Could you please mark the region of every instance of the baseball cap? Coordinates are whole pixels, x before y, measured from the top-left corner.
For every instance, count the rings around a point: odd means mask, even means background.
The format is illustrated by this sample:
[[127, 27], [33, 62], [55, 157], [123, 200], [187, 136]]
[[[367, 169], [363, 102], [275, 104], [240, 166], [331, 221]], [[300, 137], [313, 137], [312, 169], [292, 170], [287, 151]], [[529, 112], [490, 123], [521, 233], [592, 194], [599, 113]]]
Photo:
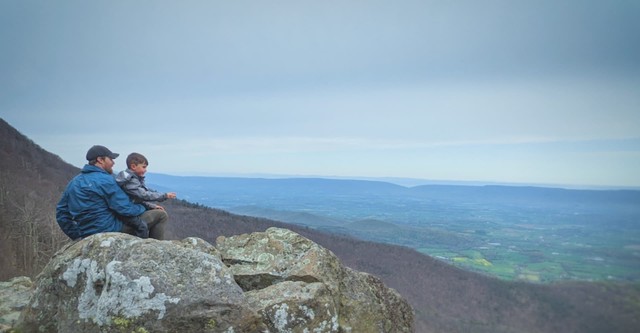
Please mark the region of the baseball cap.
[[114, 153], [104, 146], [98, 145], [93, 145], [88, 151], [86, 155], [86, 159], [89, 161], [93, 160], [101, 156], [106, 156], [112, 159], [116, 159], [119, 155], [118, 153]]

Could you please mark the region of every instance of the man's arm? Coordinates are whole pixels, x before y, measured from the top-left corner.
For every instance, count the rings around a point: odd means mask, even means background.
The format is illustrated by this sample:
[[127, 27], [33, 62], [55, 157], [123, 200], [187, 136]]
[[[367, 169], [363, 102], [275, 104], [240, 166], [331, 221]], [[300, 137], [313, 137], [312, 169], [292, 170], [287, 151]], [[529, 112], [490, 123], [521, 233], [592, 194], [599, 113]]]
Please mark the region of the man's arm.
[[103, 185], [103, 190], [106, 196], [108, 206], [112, 210], [119, 215], [126, 216], [136, 216], [140, 215], [146, 211], [145, 207], [139, 204], [135, 204], [131, 201], [127, 195], [114, 180], [110, 182]]
[[68, 204], [68, 195], [66, 190], [63, 195], [56, 208], [56, 218], [57, 222], [64, 233], [70, 238], [74, 240], [81, 238], [80, 230], [69, 211]]

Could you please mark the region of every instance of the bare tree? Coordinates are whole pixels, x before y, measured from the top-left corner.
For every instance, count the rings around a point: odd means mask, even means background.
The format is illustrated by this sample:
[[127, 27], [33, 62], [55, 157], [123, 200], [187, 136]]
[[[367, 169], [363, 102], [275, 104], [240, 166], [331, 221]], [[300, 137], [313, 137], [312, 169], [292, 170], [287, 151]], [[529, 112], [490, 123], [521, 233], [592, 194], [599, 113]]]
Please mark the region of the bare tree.
[[16, 198], [9, 198], [9, 202], [14, 210], [15, 214], [10, 221], [10, 227], [8, 233], [8, 237], [12, 242], [15, 249], [16, 262], [18, 271], [22, 271], [27, 275], [32, 276], [36, 275], [51, 256], [64, 242], [57, 229], [59, 229], [55, 223], [55, 217], [51, 211], [50, 206], [51, 204], [47, 202], [39, 202], [33, 192], [27, 195]]

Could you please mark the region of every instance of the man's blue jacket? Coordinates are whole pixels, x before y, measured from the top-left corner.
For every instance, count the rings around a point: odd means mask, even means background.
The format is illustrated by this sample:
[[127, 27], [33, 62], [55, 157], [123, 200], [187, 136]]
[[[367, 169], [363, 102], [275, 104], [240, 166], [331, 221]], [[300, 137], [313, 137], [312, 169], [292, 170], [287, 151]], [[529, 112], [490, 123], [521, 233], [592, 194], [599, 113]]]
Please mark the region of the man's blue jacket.
[[137, 216], [145, 212], [145, 208], [141, 205], [133, 203], [117, 184], [113, 176], [101, 168], [88, 164], [83, 167], [81, 173], [72, 179], [65, 190], [56, 208], [56, 218], [59, 225], [65, 234], [72, 239], [82, 238], [99, 232], [120, 232], [122, 228], [122, 222], [118, 220], [117, 216]]

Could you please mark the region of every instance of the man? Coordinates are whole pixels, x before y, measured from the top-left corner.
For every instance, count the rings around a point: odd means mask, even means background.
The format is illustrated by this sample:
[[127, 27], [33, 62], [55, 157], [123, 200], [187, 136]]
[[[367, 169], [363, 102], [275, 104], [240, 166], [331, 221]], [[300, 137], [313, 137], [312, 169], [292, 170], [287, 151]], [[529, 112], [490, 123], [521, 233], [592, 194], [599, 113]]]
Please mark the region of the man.
[[157, 239], [164, 239], [164, 229], [168, 216], [164, 210], [156, 209], [146, 211], [144, 206], [133, 203], [117, 184], [113, 175], [114, 160], [120, 155], [101, 145], [95, 145], [88, 150], [86, 157], [88, 163], [83, 168], [80, 174], [74, 177], [68, 184], [56, 209], [56, 218], [59, 225], [65, 234], [74, 240], [86, 237], [100, 232], [124, 232], [132, 234], [136, 231], [119, 220], [117, 216], [139, 216], [147, 224], [150, 236]]

